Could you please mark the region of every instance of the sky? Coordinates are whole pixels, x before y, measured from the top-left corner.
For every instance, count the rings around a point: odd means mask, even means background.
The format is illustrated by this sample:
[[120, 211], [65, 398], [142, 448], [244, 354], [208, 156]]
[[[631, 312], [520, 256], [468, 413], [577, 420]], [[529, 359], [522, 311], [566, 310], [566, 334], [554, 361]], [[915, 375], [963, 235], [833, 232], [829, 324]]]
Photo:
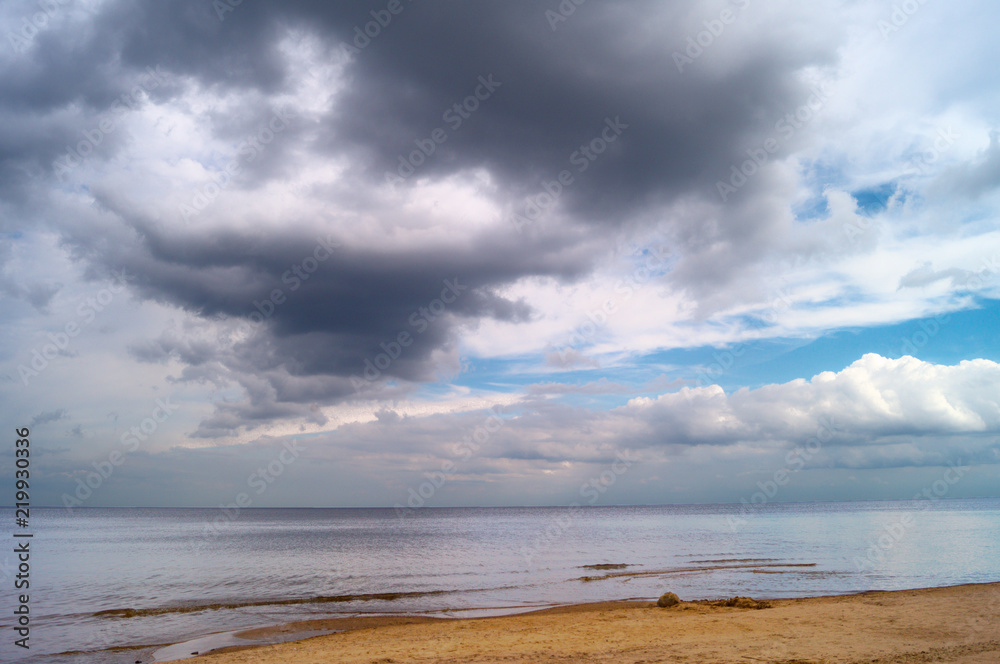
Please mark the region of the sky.
[[77, 508], [105, 506], [423, 506], [711, 503], [976, 497], [1000, 495], [1000, 80], [996, 4], [988, 1], [776, 0], [365, 2], [10, 0], [0, 4], [0, 411], [12, 451], [14, 428], [30, 428], [33, 504]]

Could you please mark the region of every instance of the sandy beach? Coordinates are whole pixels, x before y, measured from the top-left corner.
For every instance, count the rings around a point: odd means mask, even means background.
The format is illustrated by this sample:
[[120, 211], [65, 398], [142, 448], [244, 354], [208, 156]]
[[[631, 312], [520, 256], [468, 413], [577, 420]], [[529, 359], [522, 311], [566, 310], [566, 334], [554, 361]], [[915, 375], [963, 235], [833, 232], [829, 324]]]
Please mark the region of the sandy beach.
[[[927, 589], [770, 601], [757, 608], [728, 607], [719, 602], [686, 602], [664, 609], [651, 602], [626, 602], [577, 605], [502, 617], [471, 619], [445, 619], [401, 617], [314, 621], [283, 626], [272, 631], [346, 630], [338, 633], [280, 644], [213, 653], [188, 660], [216, 664], [399, 663], [518, 662], [604, 662], [650, 664], [657, 662], [822, 664], [833, 663], [903, 664], [930, 662], [961, 664], [995, 664], [1000, 661], [1000, 582]], [[265, 637], [268, 630], [258, 630], [246, 636]]]

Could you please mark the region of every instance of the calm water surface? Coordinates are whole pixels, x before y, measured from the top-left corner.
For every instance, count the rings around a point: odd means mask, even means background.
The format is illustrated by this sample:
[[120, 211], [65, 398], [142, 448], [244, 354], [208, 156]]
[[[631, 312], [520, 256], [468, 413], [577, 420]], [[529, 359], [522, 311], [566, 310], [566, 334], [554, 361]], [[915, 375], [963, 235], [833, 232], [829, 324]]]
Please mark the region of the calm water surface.
[[[95, 653], [111, 646], [148, 646], [188, 640], [205, 634], [304, 619], [369, 613], [438, 612], [461, 616], [609, 599], [654, 598], [670, 589], [686, 600], [738, 595], [775, 598], [1000, 581], [1000, 499], [777, 504], [747, 508], [735, 505], [562, 508], [467, 508], [414, 510], [402, 517], [390, 509], [244, 509], [228, 522], [217, 509], [32, 509], [31, 607], [32, 625], [30, 655], [12, 645], [14, 555], [4, 546], [0, 660], [44, 663], [152, 661], [153, 650]], [[206, 536], [206, 525], [216, 520], [226, 525]], [[13, 523], [13, 510], [4, 509], [5, 523]]]

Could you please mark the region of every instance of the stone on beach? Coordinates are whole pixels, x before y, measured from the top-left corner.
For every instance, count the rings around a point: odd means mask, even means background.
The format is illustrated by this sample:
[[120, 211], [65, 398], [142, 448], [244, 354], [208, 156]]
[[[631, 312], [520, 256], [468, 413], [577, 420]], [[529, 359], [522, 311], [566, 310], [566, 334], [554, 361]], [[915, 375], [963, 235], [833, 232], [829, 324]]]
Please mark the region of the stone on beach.
[[673, 606], [679, 604], [680, 602], [678, 595], [672, 592], [667, 592], [660, 597], [657, 602], [657, 606], [665, 608]]

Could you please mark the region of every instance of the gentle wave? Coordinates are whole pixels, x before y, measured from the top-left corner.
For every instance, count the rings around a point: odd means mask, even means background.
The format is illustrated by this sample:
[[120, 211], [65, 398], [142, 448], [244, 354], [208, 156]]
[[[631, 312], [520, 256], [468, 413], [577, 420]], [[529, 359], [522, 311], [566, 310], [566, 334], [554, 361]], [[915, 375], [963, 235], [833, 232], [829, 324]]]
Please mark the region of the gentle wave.
[[815, 567], [818, 563], [765, 563], [760, 564], [718, 565], [710, 566], [688, 567], [643, 571], [621, 572], [612, 572], [599, 576], [586, 576], [580, 577], [576, 580], [587, 582], [626, 577], [638, 577], [711, 571], [727, 569], [748, 569], [752, 571], [762, 567], [788, 567], [792, 568]]
[[732, 558], [729, 559], [692, 560], [691, 563], [698, 564], [732, 563], [766, 562], [776, 562], [781, 560], [777, 558]]
[[91, 616], [103, 618], [129, 618], [171, 614], [179, 614], [213, 610], [246, 608], [251, 607], [352, 602], [357, 601], [393, 601], [404, 598], [424, 597], [454, 593], [458, 590], [436, 590], [432, 591], [421, 591], [338, 595], [303, 598], [280, 599], [225, 603], [217, 603], [171, 607], [158, 607], [138, 609], [132, 608], [111, 609], [94, 612]]

